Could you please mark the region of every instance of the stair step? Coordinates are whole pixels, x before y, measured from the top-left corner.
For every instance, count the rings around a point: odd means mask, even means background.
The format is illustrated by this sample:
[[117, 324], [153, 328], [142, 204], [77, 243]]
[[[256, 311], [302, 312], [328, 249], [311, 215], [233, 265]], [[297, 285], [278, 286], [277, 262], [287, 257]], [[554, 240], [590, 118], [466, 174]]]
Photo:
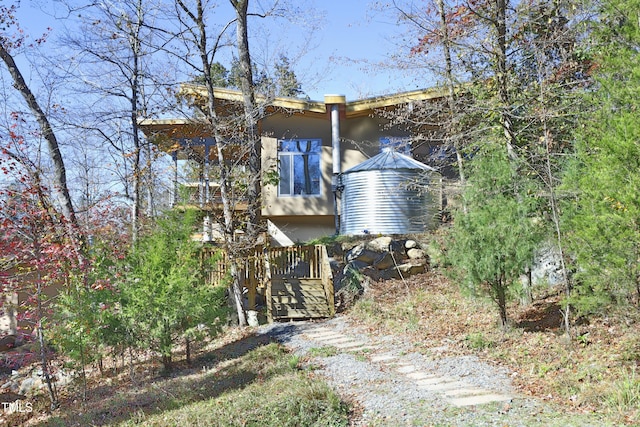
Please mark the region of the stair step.
[[273, 311], [275, 312], [271, 315], [275, 318], [308, 318], [325, 317], [329, 317], [328, 310], [322, 311], [307, 310], [289, 309], [290, 310], [277, 311]]

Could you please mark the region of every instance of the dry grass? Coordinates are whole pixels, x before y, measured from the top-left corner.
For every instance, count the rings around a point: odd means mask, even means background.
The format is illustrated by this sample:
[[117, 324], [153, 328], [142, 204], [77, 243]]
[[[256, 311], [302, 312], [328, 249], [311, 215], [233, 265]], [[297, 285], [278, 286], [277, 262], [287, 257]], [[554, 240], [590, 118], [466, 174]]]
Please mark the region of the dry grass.
[[[363, 297], [349, 312], [374, 332], [401, 334], [414, 341], [417, 348], [434, 356], [473, 353], [490, 362], [507, 366], [516, 373], [514, 381], [520, 392], [555, 403], [568, 412], [605, 414], [613, 423], [640, 424], [640, 337], [638, 330], [640, 315], [637, 309], [609, 313], [605, 316], [583, 319], [575, 325], [575, 339], [567, 340], [560, 328], [559, 297], [554, 294], [542, 295], [529, 307], [510, 306], [512, 326], [508, 331], [499, 330], [496, 310], [490, 303], [462, 296], [456, 287], [435, 270], [406, 280], [372, 283]], [[265, 338], [257, 338], [245, 330], [231, 329], [199, 353], [191, 367], [179, 360], [172, 375], [162, 375], [160, 365], [148, 359], [136, 362], [134, 381], [129, 378], [128, 369], [120, 367], [117, 373], [104, 377], [95, 372], [90, 376], [89, 399], [83, 402], [79, 389], [67, 389], [62, 397], [62, 407], [52, 414], [48, 412], [46, 398], [33, 398], [34, 412], [26, 414], [16, 414], [8, 420], [8, 425], [70, 426], [103, 425], [178, 425], [190, 420], [201, 420], [202, 425], [283, 425], [289, 421], [303, 425], [345, 425], [348, 413], [346, 405], [310, 372], [299, 369], [297, 359]], [[332, 354], [332, 348], [318, 348], [318, 356]], [[301, 407], [309, 411], [301, 413]]]
[[437, 354], [475, 354], [496, 364], [506, 365], [515, 373], [514, 380], [521, 393], [554, 402], [569, 411], [603, 413], [614, 422], [632, 425], [640, 423], [640, 373], [635, 371], [640, 364], [640, 337], [638, 333], [640, 314], [636, 308], [611, 312], [604, 316], [581, 319], [575, 323], [573, 339], [568, 339], [561, 329], [560, 297], [553, 293], [541, 296], [532, 305], [521, 307], [514, 304], [509, 309], [512, 325], [507, 332], [499, 328], [497, 310], [488, 302], [463, 296], [456, 287], [435, 270], [403, 281], [390, 281], [371, 284], [366, 294], [352, 309], [351, 314], [367, 324], [370, 329], [388, 333], [404, 334], [426, 353], [438, 348]]
[[87, 400], [82, 400], [80, 388], [66, 390], [61, 402], [61, 408], [52, 413], [46, 409], [46, 400], [30, 414], [14, 414], [5, 422], [9, 425], [50, 426], [93, 426], [110, 425], [135, 426], [139, 425], [158, 426], [191, 425], [252, 426], [275, 425], [285, 426], [306, 425], [347, 425], [349, 407], [323, 382], [314, 377], [312, 372], [303, 369], [298, 358], [279, 344], [271, 342], [266, 336], [256, 336], [248, 330], [231, 329], [203, 350], [190, 367], [180, 360], [170, 374], [163, 374], [159, 364], [149, 359], [136, 363], [134, 381], [129, 378], [128, 367], [115, 375], [104, 377], [95, 372], [91, 374]]

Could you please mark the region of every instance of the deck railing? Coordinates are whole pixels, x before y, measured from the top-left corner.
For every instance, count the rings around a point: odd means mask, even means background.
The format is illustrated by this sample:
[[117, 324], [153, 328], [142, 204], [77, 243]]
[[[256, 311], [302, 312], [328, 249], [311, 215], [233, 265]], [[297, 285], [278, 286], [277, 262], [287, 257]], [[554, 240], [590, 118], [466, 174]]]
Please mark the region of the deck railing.
[[271, 270], [271, 277], [285, 277], [308, 278], [314, 279], [321, 278], [322, 266], [322, 250], [324, 247], [320, 245], [314, 246], [299, 246], [270, 248], [267, 253]]
[[[334, 294], [331, 269], [326, 249], [323, 245], [308, 246], [278, 247], [268, 248], [256, 247], [238, 266], [241, 272], [242, 285], [248, 289], [249, 309], [255, 309], [255, 296], [258, 291], [263, 290], [267, 301], [269, 300], [270, 286], [271, 279], [291, 278], [306, 279], [316, 279], [322, 282], [331, 315], [335, 314], [334, 307]], [[210, 262], [209, 266], [205, 263], [207, 274], [206, 279], [208, 284], [215, 285], [223, 285], [228, 283], [227, 273], [229, 262], [227, 255], [220, 248], [210, 247], [204, 247], [202, 253], [203, 261]], [[215, 257], [213, 262], [209, 261], [212, 257]]]

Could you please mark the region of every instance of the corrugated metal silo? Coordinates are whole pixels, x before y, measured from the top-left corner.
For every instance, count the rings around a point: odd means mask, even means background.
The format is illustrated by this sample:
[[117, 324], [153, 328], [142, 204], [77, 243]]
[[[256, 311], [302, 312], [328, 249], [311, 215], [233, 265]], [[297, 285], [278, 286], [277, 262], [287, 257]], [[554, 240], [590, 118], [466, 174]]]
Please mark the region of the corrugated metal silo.
[[434, 169], [403, 154], [396, 152], [391, 148], [385, 148], [381, 153], [346, 171], [342, 175], [343, 190], [341, 204], [340, 233], [346, 235], [379, 234], [398, 234], [419, 233], [434, 225], [436, 213], [439, 207], [431, 189], [440, 182], [440, 176]]

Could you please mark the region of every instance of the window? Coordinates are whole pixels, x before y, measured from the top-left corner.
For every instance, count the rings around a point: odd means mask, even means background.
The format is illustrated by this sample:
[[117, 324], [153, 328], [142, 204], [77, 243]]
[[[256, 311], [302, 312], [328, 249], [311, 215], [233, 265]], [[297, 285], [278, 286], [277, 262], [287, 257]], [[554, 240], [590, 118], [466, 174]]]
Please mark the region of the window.
[[278, 155], [279, 167], [279, 196], [315, 196], [320, 195], [321, 170], [320, 168], [321, 140], [310, 140], [297, 139], [293, 140], [283, 140], [279, 141]]

